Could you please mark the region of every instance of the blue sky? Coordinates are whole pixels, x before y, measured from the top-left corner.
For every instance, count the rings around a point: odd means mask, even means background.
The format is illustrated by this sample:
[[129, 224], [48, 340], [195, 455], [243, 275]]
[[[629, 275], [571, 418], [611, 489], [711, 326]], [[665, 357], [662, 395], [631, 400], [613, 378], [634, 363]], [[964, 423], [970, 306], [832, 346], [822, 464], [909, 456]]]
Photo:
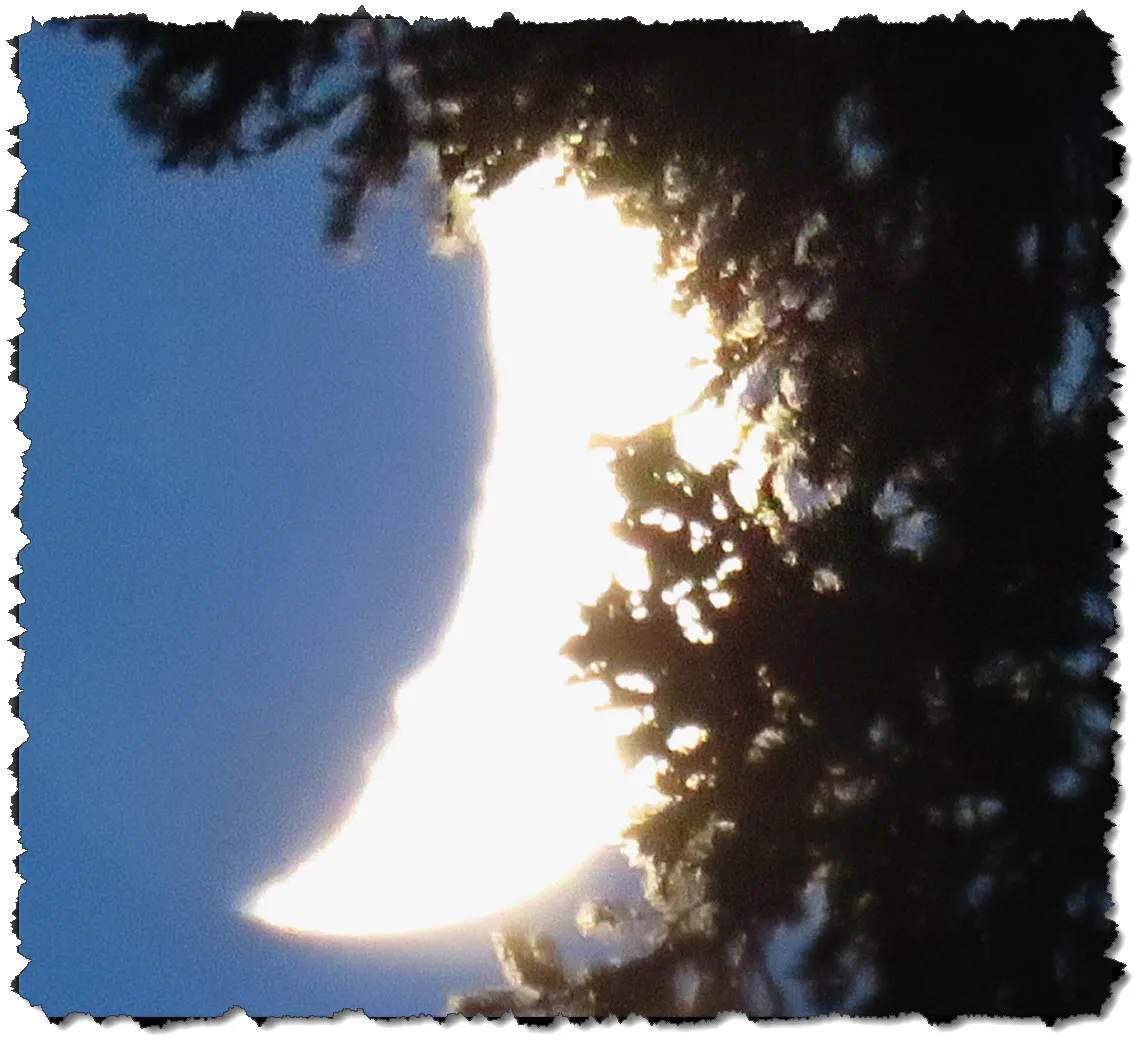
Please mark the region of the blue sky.
[[20, 712], [31, 736], [19, 759], [25, 886], [21, 901], [22, 993], [50, 1013], [204, 1014], [243, 1004], [252, 1014], [325, 1013], [351, 1005], [379, 1015], [443, 1009], [447, 993], [498, 977], [483, 931], [353, 946], [302, 941], [250, 928], [234, 911], [239, 897], [318, 838], [353, 797], [386, 723], [386, 696], [431, 648], [457, 591], [490, 412], [479, 262], [435, 259], [427, 252], [425, 211], [413, 186], [382, 204], [364, 231], [365, 259], [351, 263], [322, 245], [324, 140], [250, 169], [208, 177], [155, 172], [151, 158], [114, 115], [113, 94], [123, 75], [116, 56], [39, 26], [21, 40], [20, 71], [31, 118], [22, 130], [21, 212], [29, 221], [20, 277], [27, 296], [20, 378], [31, 394], [20, 425], [31, 440], [22, 516], [31, 543], [22, 554], [26, 659]]
[[[158, 173], [112, 112], [118, 60], [38, 28], [21, 40], [21, 85], [32, 116], [22, 130], [21, 213], [30, 220], [19, 276], [29, 304], [21, 340], [21, 381], [31, 390], [21, 426], [32, 442], [21, 514], [31, 542], [22, 555], [26, 660], [20, 711], [32, 737], [21, 753], [22, 868], [29, 882], [22, 897], [23, 993], [51, 1013], [215, 1014], [239, 1002], [253, 1014], [320, 1013], [359, 1005], [378, 1015], [442, 1009], [446, 993], [497, 979], [484, 930], [351, 945], [296, 940], [250, 928], [234, 913], [235, 898], [309, 842], [351, 798], [384, 726], [388, 693], [432, 646], [457, 587], [489, 411], [478, 263], [428, 258], [419, 206], [407, 195], [381, 205], [367, 228], [368, 258], [353, 266], [321, 247], [323, 142], [245, 171], [206, 178]], [[1120, 345], [1136, 346], [1141, 315], [1129, 269], [1118, 319]], [[1118, 889], [1137, 885], [1139, 851], [1123, 835]], [[1124, 618], [1132, 617], [1135, 547], [1125, 553]], [[1125, 534], [1138, 506], [1126, 459], [1123, 472]], [[1118, 250], [1128, 267], [1137, 219], [1127, 211]], [[1122, 778], [1127, 791], [1137, 772], [1126, 745]], [[1134, 678], [1134, 653], [1116, 669], [1126, 685]], [[1127, 448], [1138, 422], [1133, 412], [1118, 436]], [[1127, 59], [1120, 77], [1133, 84], [1138, 64]], [[1136, 902], [1125, 895], [1120, 917], [1127, 926]], [[1118, 820], [1128, 831], [1135, 793]], [[1120, 954], [1135, 966], [1136, 938]], [[1126, 375], [1125, 412], [1137, 388]], [[1121, 113], [1135, 115], [1127, 88]]]

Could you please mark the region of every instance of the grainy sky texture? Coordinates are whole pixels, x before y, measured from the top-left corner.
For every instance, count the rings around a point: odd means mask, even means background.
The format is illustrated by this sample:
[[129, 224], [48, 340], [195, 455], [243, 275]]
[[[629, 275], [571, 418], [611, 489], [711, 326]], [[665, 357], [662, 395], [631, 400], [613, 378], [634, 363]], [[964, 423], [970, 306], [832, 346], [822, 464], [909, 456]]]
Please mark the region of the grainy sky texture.
[[[20, 427], [31, 440], [21, 515], [31, 543], [21, 554], [25, 659], [20, 710], [31, 737], [20, 756], [23, 894], [21, 994], [50, 1014], [216, 1015], [239, 1002], [253, 1015], [325, 1014], [353, 1005], [376, 1015], [441, 1012], [449, 993], [499, 980], [483, 924], [433, 937], [344, 942], [301, 939], [250, 925], [237, 912], [242, 895], [311, 848], [355, 797], [386, 725], [385, 698], [432, 650], [459, 585], [491, 413], [479, 260], [429, 256], [425, 207], [413, 182], [375, 210], [364, 231], [365, 258], [351, 262], [321, 245], [326, 138], [249, 169], [208, 177], [160, 173], [114, 112], [113, 96], [124, 74], [117, 55], [39, 26], [20, 40], [20, 78], [31, 117], [21, 131], [20, 213], [29, 220], [19, 274], [27, 299], [19, 377], [31, 393]], [[1129, 212], [1116, 251], [1126, 270], [1115, 355], [1127, 364], [1121, 443], [1136, 446], [1134, 347], [1143, 344], [1144, 299], [1134, 266], [1144, 222]], [[1122, 928], [1144, 928], [1131, 889], [1143, 885], [1142, 808], [1133, 794], [1121, 813], [1117, 894]], [[1118, 598], [1124, 630], [1139, 615], [1135, 544], [1144, 487], [1126, 460], [1121, 477], [1124, 589]], [[1136, 714], [1126, 703], [1141, 675], [1136, 655], [1124, 641], [1114, 673], [1126, 686], [1120, 778], [1127, 792], [1137, 782]], [[1137, 71], [1132, 28], [1124, 27], [1118, 76], [1131, 87]], [[1126, 89], [1117, 111], [1126, 122], [1142, 120], [1142, 96]], [[881, 3], [878, 14], [916, 19], [941, 9]], [[1142, 969], [1139, 935], [1120, 947], [1135, 982]], [[974, 18], [1037, 13], [972, 4]], [[1104, 3], [1087, 9], [1110, 32], [1118, 25]], [[698, 16], [695, 5], [649, 17]], [[1120, 140], [1141, 156], [1134, 125]], [[1117, 1013], [1138, 1012], [1126, 988]]]
[[381, 737], [390, 689], [422, 659], [436, 639], [457, 587], [490, 415], [478, 260], [442, 261], [427, 253], [426, 220], [414, 189], [383, 205], [365, 230], [366, 258], [349, 263], [321, 245], [323, 142], [237, 174], [162, 176], [112, 112], [119, 60], [40, 27], [21, 40], [21, 75], [31, 117], [23, 132], [21, 210], [30, 223], [21, 275], [29, 303], [21, 349], [22, 381], [35, 392], [21, 423], [32, 443], [22, 519], [33, 540], [23, 556], [29, 655], [24, 669], [22, 711], [32, 739], [21, 753], [21, 822], [27, 849], [20, 929], [30, 963], [21, 992], [48, 1012], [204, 1014], [242, 1003], [253, 1013], [324, 1012], [359, 1004], [378, 1014], [442, 1009], [446, 992], [489, 974], [494, 961], [478, 936], [458, 958], [427, 947], [374, 946], [339, 952], [249, 927], [234, 911], [240, 896], [312, 842], [350, 800]]

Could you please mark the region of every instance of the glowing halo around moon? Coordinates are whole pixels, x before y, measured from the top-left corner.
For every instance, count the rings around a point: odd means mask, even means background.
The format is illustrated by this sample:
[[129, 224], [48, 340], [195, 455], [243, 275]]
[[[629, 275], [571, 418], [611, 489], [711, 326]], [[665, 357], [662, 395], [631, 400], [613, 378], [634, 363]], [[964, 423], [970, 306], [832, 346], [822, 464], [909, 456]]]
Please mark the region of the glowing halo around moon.
[[[569, 685], [574, 666], [558, 654], [563, 641], [580, 630], [578, 601], [592, 602], [615, 573], [626, 586], [639, 587], [646, 573], [644, 557], [615, 538], [608, 527], [624, 510], [603, 451], [587, 447], [592, 434], [628, 435], [685, 410], [710, 374], [696, 359], [712, 358], [713, 341], [701, 312], [683, 318], [672, 311], [673, 282], [654, 277], [658, 239], [653, 231], [623, 225], [611, 200], [587, 198], [575, 177], [556, 187], [561, 164], [552, 159], [537, 163], [488, 200], [475, 202], [473, 222], [487, 265], [487, 311], [496, 400], [492, 449], [472, 538], [472, 557], [460, 598], [436, 652], [396, 693], [393, 730], [354, 809], [329, 841], [287, 875], [260, 888], [245, 911], [259, 922], [300, 932], [355, 936], [393, 934], [454, 925], [495, 913], [544, 891], [620, 835], [635, 807], [656, 801], [649, 766], [626, 772], [615, 750], [617, 736], [634, 725], [600, 709], [608, 696], [602, 683]], [[728, 427], [709, 427], [711, 445], [729, 447]], [[700, 446], [694, 461], [716, 458]]]

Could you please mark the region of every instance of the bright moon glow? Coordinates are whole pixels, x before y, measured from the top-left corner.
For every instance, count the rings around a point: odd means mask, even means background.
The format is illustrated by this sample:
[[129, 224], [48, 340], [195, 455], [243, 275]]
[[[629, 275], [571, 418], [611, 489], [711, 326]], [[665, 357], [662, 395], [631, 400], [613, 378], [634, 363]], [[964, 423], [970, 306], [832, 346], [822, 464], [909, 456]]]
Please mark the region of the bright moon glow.
[[[486, 261], [489, 339], [496, 383], [495, 429], [464, 587], [436, 654], [397, 691], [394, 728], [353, 811], [329, 842], [282, 879], [259, 890], [248, 912], [262, 922], [298, 931], [344, 935], [377, 935], [448, 926], [497, 912], [543, 891], [621, 835], [634, 808], [656, 801], [649, 765], [627, 774], [617, 754], [616, 739], [634, 724], [601, 709], [608, 695], [603, 683], [568, 685], [575, 666], [558, 654], [563, 642], [581, 629], [577, 603], [594, 601], [614, 575], [631, 590], [649, 583], [643, 554], [614, 538], [608, 527], [625, 509], [608, 468], [608, 453], [588, 448], [592, 434], [627, 435], [685, 411], [712, 373], [712, 340], [702, 311], [683, 318], [672, 312], [673, 282], [655, 277], [656, 233], [624, 225], [608, 199], [587, 200], [575, 177], [557, 187], [558, 161], [541, 161], [489, 200], [475, 202], [474, 223]], [[728, 413], [711, 414], [702, 425], [695, 416], [678, 437], [684, 454], [705, 470], [733, 445]], [[689, 748], [700, 738], [691, 726], [675, 744]]]

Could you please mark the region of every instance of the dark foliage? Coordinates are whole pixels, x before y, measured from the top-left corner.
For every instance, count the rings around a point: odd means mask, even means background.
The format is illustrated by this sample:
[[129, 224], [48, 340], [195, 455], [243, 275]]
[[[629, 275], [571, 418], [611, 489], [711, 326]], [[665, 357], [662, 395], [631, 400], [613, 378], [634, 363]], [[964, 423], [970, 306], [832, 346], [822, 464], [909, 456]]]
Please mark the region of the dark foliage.
[[[821, 902], [802, 972], [813, 1009], [1057, 1017], [1099, 1012], [1121, 967], [1105, 956], [1113, 940], [1107, 877], [1116, 689], [1106, 676], [1113, 623], [1108, 457], [1113, 450], [1106, 305], [1115, 268], [1104, 242], [1118, 204], [1106, 188], [1120, 162], [1103, 96], [1115, 86], [1108, 38], [1084, 18], [1007, 27], [958, 19], [889, 27], [864, 18], [819, 35], [791, 25], [585, 23], [545, 26], [321, 20], [309, 26], [255, 19], [183, 29], [130, 20], [90, 24], [90, 37], [119, 40], [134, 71], [123, 112], [160, 147], [163, 164], [204, 166], [277, 148], [309, 128], [340, 121], [331, 234], [348, 238], [372, 189], [399, 179], [413, 142], [435, 148], [442, 177], [494, 190], [558, 142], [591, 190], [616, 195], [629, 215], [660, 230], [666, 262], [686, 266], [682, 303], [705, 302], [725, 337], [710, 398], [741, 397], [748, 441], [768, 441], [771, 460], [754, 504], [735, 498], [728, 464], [704, 475], [680, 458], [665, 425], [616, 445], [614, 471], [629, 506], [620, 531], [647, 552], [653, 585], [645, 595], [610, 589], [585, 614], [587, 630], [567, 647], [586, 675], [608, 682], [617, 706], [652, 705], [655, 715], [624, 744], [629, 757], [657, 757], [668, 805], [631, 829], [648, 876], [647, 905], [659, 935], [626, 962], [571, 975], [549, 941], [510, 931], [499, 948], [512, 988], [458, 1001], [464, 1013], [706, 1014], [729, 1008], [784, 1015], [796, 1007], [762, 955], [779, 927]], [[664, 591], [694, 602], [713, 641], [688, 642]], [[672, 731], [695, 725], [708, 735], [690, 752], [670, 750]], [[615, 680], [639, 672], [655, 685], [652, 697], [631, 693]], [[680, 516], [678, 531], [642, 524], [656, 510]]]

